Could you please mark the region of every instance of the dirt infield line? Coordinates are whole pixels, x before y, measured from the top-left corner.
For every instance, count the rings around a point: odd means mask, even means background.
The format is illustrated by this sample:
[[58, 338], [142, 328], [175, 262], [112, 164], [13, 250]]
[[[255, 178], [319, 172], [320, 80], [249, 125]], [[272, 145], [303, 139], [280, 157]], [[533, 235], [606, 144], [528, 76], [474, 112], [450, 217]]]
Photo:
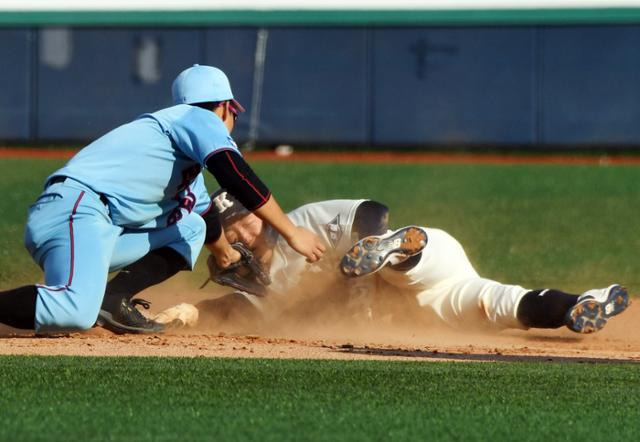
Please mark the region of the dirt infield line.
[[[413, 361], [432, 362], [444, 361], [457, 362], [620, 363], [640, 364], [640, 355], [636, 344], [613, 339], [584, 339], [564, 333], [526, 332], [497, 335], [455, 335], [451, 333], [438, 338], [424, 337], [421, 342], [374, 342], [360, 338], [347, 338], [308, 339], [260, 336], [256, 335], [227, 335], [210, 331], [197, 333], [150, 335], [116, 335], [97, 327], [85, 333], [73, 333], [50, 338], [36, 337], [31, 332], [19, 335], [5, 334], [0, 340], [0, 355], [48, 355], [130, 357], [204, 357], [231, 358], [304, 359]], [[406, 336], [409, 341], [417, 340]]]
[[[245, 157], [249, 160], [292, 162], [365, 163], [376, 164], [545, 164], [582, 165], [640, 165], [640, 156], [609, 156], [605, 155], [597, 156], [542, 154], [495, 154], [473, 153], [438, 153], [428, 152], [418, 153], [396, 152], [295, 152], [289, 155], [279, 155], [273, 152], [246, 152]], [[0, 148], [0, 158], [27, 159], [68, 159], [78, 151], [74, 149]]]

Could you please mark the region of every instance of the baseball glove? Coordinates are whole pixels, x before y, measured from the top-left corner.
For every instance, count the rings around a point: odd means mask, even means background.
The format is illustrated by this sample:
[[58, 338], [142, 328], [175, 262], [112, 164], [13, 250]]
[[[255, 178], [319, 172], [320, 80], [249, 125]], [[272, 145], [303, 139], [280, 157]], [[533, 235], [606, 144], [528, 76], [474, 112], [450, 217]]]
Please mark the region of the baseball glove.
[[253, 253], [243, 244], [239, 242], [230, 245], [241, 254], [241, 259], [235, 263], [226, 268], [222, 269], [217, 265], [215, 257], [211, 254], [206, 262], [209, 270], [209, 279], [203, 284], [202, 289], [210, 280], [218, 284], [232, 287], [238, 290], [259, 296], [265, 296], [267, 291], [265, 287], [271, 283], [269, 275], [260, 262], [254, 258]]

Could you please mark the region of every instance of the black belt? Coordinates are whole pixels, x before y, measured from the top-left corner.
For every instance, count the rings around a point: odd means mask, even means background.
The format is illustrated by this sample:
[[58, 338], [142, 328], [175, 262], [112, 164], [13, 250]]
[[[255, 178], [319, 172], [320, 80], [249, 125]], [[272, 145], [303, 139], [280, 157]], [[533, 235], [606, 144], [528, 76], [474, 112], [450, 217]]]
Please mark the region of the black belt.
[[[65, 182], [67, 178], [66, 176], [58, 175], [60, 176], [55, 176], [50, 179], [47, 184], [47, 186], [50, 185]], [[102, 194], [98, 194], [99, 198], [104, 205], [108, 206], [108, 199]]]

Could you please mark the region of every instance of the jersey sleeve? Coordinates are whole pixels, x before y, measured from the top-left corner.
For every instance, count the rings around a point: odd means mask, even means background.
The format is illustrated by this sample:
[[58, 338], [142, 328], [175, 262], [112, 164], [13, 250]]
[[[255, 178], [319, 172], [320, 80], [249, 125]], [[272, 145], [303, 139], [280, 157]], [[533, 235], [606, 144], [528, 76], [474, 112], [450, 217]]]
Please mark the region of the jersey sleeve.
[[241, 154], [235, 142], [229, 133], [226, 127], [220, 118], [212, 112], [195, 106], [188, 106], [184, 113], [172, 123], [170, 130], [170, 134], [177, 147], [186, 155], [204, 167], [209, 156], [217, 152], [225, 150], [229, 150], [233, 151], [239, 155]]

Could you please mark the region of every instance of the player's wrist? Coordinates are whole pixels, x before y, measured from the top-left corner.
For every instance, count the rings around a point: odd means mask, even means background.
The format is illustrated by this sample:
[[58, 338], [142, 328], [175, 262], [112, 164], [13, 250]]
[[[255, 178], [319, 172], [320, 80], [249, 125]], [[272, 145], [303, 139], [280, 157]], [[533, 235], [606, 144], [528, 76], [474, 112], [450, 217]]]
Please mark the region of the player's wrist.
[[291, 224], [291, 227], [287, 230], [286, 234], [283, 233], [282, 235], [288, 243], [296, 242], [296, 241], [300, 239], [302, 233], [300, 227], [295, 225]]

